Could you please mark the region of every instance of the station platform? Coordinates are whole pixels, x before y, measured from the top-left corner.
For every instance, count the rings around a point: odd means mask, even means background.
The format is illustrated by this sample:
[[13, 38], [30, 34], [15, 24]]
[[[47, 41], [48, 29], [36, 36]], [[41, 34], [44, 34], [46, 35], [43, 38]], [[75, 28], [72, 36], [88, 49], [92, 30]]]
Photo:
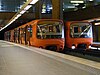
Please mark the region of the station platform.
[[0, 40], [0, 75], [100, 75], [100, 62], [93, 61], [77, 57], [68, 55], [67, 54], [63, 54], [47, 50], [43, 49], [35, 48], [36, 47], [26, 46], [22, 45], [13, 43]]

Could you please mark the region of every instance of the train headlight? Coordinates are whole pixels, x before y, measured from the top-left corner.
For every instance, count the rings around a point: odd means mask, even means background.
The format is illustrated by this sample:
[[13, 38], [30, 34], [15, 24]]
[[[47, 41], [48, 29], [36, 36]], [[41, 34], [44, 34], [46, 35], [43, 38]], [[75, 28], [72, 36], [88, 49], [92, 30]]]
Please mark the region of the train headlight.
[[91, 46], [88, 47], [91, 48]]
[[75, 46], [74, 45], [70, 48], [75, 49]]

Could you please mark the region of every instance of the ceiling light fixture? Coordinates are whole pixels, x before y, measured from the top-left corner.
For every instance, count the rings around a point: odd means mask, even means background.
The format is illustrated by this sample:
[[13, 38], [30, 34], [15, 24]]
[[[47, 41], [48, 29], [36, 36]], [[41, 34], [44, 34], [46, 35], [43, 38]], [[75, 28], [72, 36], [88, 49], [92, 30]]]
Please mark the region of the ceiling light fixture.
[[[33, 7], [31, 6], [40, 0], [27, 0], [27, 2], [22, 6], [21, 7], [21, 8], [18, 13], [16, 13], [12, 19], [11, 19], [9, 23], [2, 28], [0, 30], [1, 31], [7, 27], [11, 24], [23, 14], [30, 8]], [[26, 7], [26, 5], [27, 5], [27, 6]]]
[[21, 16], [21, 14], [19, 14], [14, 18], [15, 20]]
[[69, 1], [72, 3], [84, 3], [84, 1]]
[[27, 10], [22, 10], [20, 13], [20, 14], [24, 14], [26, 11]]
[[29, 4], [34, 4], [39, 1], [37, 0], [31, 0], [33, 1]]
[[33, 6], [31, 5], [29, 5], [25, 7], [24, 10], [27, 10]]
[[92, 1], [94, 0], [90, 0], [88, 1]]
[[96, 25], [100, 25], [100, 22], [96, 23], [94, 24]]

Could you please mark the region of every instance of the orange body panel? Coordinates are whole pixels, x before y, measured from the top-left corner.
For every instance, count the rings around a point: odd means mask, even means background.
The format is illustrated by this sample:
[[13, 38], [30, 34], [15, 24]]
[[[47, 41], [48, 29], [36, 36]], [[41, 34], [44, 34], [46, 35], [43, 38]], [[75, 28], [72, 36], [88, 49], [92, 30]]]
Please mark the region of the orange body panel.
[[92, 43], [93, 38], [92, 40], [92, 38], [66, 38], [67, 40], [66, 41], [66, 45], [69, 49], [70, 47], [71, 49], [72, 45], [75, 45], [76, 49], [78, 45], [81, 44], [87, 44], [87, 48], [86, 46], [87, 49]]
[[43, 40], [39, 39], [37, 39], [33, 42], [33, 46], [35, 46], [40, 48], [44, 48], [44, 49], [48, 46], [53, 46], [51, 45], [57, 46], [57, 51], [63, 50], [64, 48], [64, 39], [47, 39]]

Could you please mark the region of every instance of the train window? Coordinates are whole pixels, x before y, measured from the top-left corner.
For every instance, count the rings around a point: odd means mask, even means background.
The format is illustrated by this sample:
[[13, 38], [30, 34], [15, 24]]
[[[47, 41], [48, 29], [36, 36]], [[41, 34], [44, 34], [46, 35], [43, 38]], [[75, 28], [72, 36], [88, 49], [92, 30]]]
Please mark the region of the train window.
[[43, 22], [39, 22], [37, 26], [37, 38], [47, 39], [50, 38], [62, 38], [62, 29], [63, 25], [62, 27], [62, 22], [56, 21], [41, 21]]
[[78, 33], [78, 27], [74, 27], [74, 33]]
[[84, 22], [80, 23], [72, 23], [70, 27], [70, 32], [71, 30], [70, 34], [71, 32], [71, 37], [78, 38], [87, 38], [92, 37], [92, 27], [89, 23], [85, 23]]
[[32, 25], [28, 26], [28, 31], [31, 38], [32, 36], [32, 26], [30, 26]]

